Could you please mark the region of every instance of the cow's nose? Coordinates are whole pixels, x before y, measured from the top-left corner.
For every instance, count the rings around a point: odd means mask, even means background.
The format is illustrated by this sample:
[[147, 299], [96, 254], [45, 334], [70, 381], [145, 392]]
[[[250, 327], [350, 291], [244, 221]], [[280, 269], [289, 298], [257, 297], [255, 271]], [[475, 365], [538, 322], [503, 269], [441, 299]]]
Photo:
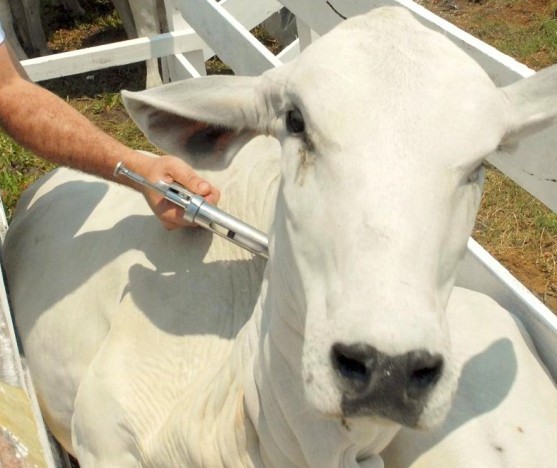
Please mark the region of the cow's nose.
[[427, 401], [429, 394], [441, 377], [443, 370], [443, 358], [438, 354], [433, 354], [424, 350], [418, 350], [395, 356], [385, 354], [366, 344], [350, 344], [336, 343], [332, 348], [331, 357], [333, 367], [337, 372], [339, 386], [343, 395], [342, 408], [345, 416], [369, 415], [374, 414], [383, 416], [409, 426], [415, 425]]

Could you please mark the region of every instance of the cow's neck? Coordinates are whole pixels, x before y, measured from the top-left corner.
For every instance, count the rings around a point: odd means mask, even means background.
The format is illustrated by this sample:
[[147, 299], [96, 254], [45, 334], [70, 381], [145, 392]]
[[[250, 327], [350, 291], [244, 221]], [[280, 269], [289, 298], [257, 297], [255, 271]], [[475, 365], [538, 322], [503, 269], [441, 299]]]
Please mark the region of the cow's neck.
[[286, 310], [293, 307], [290, 294], [286, 293], [273, 279], [273, 265], [268, 265], [259, 303], [241, 338], [245, 341], [244, 350], [249, 349], [251, 355], [244, 385], [245, 413], [248, 436], [253, 429], [258, 440], [258, 447], [251, 447], [251, 456], [256, 466], [260, 463], [268, 467], [352, 467], [377, 465], [358, 461], [382, 448], [394, 435], [396, 428], [389, 426], [379, 426], [363, 421], [348, 424], [344, 421], [327, 419], [311, 411], [305, 400], [301, 374], [301, 361], [303, 342], [303, 328], [288, 322], [283, 317], [299, 316], [300, 311]]

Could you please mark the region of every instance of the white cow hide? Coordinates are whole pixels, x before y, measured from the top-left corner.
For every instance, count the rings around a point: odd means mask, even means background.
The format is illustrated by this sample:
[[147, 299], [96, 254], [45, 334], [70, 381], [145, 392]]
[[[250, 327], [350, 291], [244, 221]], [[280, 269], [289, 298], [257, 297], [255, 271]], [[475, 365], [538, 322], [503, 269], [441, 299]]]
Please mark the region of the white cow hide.
[[388, 468], [428, 468], [432, 467], [473, 468], [553, 467], [557, 458], [555, 439], [557, 432], [557, 388], [542, 364], [526, 330], [513, 316], [488, 297], [476, 292], [455, 287], [447, 308], [447, 315], [452, 337], [452, 349], [461, 371], [461, 376], [451, 411], [443, 424], [433, 431], [420, 431], [403, 428], [382, 455]]
[[[495, 151], [513, 151], [520, 136], [552, 122], [557, 113], [557, 67], [498, 90], [482, 69], [446, 38], [425, 28], [402, 8], [382, 8], [346, 21], [307, 48], [297, 60], [257, 77], [207, 77], [123, 95], [129, 112], [148, 137], [165, 152], [182, 156], [222, 190], [222, 208], [270, 233], [270, 257], [267, 263], [200, 229], [164, 232], [139, 196], [128, 189], [62, 169], [33, 186], [22, 198], [6, 241], [5, 262], [17, 326], [50, 429], [77, 458], [82, 466], [164, 466], [381, 467], [379, 455], [402, 426], [430, 430], [441, 423], [450, 409], [461, 369], [458, 333], [445, 311], [480, 201], [483, 160]], [[463, 294], [458, 310], [478, 307]]]

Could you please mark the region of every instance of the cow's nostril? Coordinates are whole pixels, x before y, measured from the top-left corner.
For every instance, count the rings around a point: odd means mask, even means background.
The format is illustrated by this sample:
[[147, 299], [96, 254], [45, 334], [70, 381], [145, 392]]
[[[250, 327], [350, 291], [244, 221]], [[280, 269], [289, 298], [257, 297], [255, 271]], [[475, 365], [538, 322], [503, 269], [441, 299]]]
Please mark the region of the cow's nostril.
[[352, 387], [357, 387], [364, 386], [371, 380], [371, 366], [373, 359], [367, 352], [365, 347], [358, 345], [346, 345], [338, 343], [332, 347], [332, 360], [333, 366], [344, 380]]
[[424, 387], [428, 386], [437, 379], [439, 375], [441, 370], [441, 366], [436, 366], [434, 367], [427, 367], [413, 371], [411, 375], [411, 382], [415, 385], [420, 387]]
[[344, 415], [351, 416], [379, 415], [410, 426], [415, 425], [421, 413], [429, 400], [429, 396], [443, 374], [444, 360], [440, 354], [434, 354], [422, 349], [396, 355], [388, 355], [365, 343], [345, 344], [336, 342], [331, 349], [331, 362], [336, 375], [336, 382], [342, 394], [342, 410]]
[[336, 362], [335, 363], [338, 370], [342, 376], [349, 379], [362, 380], [368, 380], [368, 375], [367, 370], [365, 364], [341, 354], [336, 354], [335, 357]]
[[440, 378], [443, 370], [443, 360], [441, 356], [437, 355], [433, 355], [423, 352], [425, 353], [418, 353], [408, 358], [411, 365], [408, 382], [407, 391], [409, 396], [418, 395], [434, 386]]

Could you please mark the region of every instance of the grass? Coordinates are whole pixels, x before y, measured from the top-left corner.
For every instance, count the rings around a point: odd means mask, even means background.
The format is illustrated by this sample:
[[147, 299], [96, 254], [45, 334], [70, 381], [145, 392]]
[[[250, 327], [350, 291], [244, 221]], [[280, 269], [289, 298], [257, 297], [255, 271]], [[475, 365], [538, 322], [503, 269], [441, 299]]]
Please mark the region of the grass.
[[3, 132], [0, 132], [0, 178], [1, 196], [5, 205], [8, 219], [11, 219], [12, 211], [21, 192], [43, 173], [52, 169], [54, 165], [36, 157], [31, 153], [21, 148]]
[[[481, 244], [553, 310], [557, 311], [557, 216], [492, 167], [488, 172], [482, 204], [473, 235]], [[557, 0], [486, 0], [479, 2], [464, 0], [421, 0], [422, 4], [478, 37], [533, 68], [538, 69], [557, 62]], [[145, 77], [143, 64], [138, 64], [41, 83], [63, 98], [106, 131], [130, 146], [155, 151], [127, 117], [119, 96], [120, 89], [142, 89]], [[109, 0], [82, 0], [81, 4], [89, 13], [84, 20], [76, 21], [52, 7], [43, 12], [47, 28], [51, 31], [49, 45], [53, 51], [69, 50], [124, 39], [124, 34], [118, 18], [113, 11]], [[4, 134], [0, 134], [0, 186], [8, 217], [12, 216], [14, 206], [21, 191], [52, 166], [20, 148]], [[206, 64], [210, 73], [230, 73], [229, 69], [216, 58]], [[277, 44], [260, 30], [254, 31], [269, 48], [276, 50]]]
[[475, 36], [534, 69], [539, 69], [557, 62], [557, 0], [484, 0], [480, 1], [460, 0], [421, 0], [421, 4]]
[[490, 43], [498, 49], [535, 69], [538, 69], [557, 62], [557, 22], [554, 18], [536, 17], [526, 26], [519, 25], [506, 22], [501, 19], [493, 18], [483, 21], [473, 30], [474, 35], [486, 42]]
[[519, 186], [495, 169], [490, 169], [487, 174], [486, 183], [481, 206], [473, 233], [474, 238], [502, 263], [544, 302], [555, 311], [557, 311], [557, 216]]

